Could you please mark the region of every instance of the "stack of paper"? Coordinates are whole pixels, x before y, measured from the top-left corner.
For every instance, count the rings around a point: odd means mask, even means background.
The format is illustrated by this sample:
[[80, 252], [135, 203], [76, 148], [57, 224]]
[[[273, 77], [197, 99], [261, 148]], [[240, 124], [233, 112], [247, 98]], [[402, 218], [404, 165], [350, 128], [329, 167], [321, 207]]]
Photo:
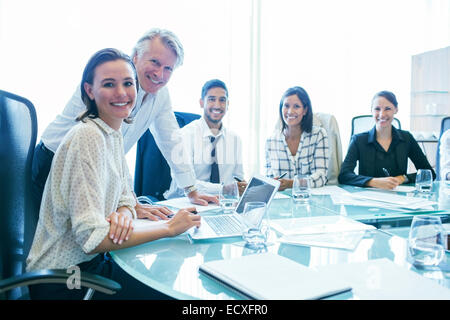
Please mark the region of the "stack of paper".
[[368, 191], [359, 192], [344, 194], [338, 194], [330, 195], [334, 204], [338, 204], [371, 207], [379, 207], [388, 209], [404, 211], [405, 210], [414, 210], [423, 209], [432, 210], [433, 206], [438, 203], [421, 198], [399, 195], [388, 192]]
[[357, 246], [364, 236], [366, 230], [372, 230], [377, 229], [373, 226], [362, 223], [343, 216], [320, 216], [318, 217], [311, 217], [284, 219], [271, 220], [270, 224], [272, 228], [279, 232], [283, 236], [279, 238], [279, 242], [293, 245], [326, 247], [350, 250], [354, 250]]
[[334, 215], [332, 216], [304, 217], [300, 218], [278, 219], [270, 220], [270, 226], [283, 235], [298, 235], [313, 234], [336, 233], [340, 232], [363, 231], [376, 229], [374, 226], [365, 224], [343, 216]]
[[384, 189], [369, 187], [366, 189], [380, 190], [378, 191], [389, 192], [404, 192], [406, 193], [410, 192], [414, 192], [415, 190], [415, 186], [406, 186], [400, 185], [395, 188], [390, 190], [388, 189]]
[[419, 198], [400, 195], [383, 192], [371, 191], [363, 191], [359, 192], [351, 193], [352, 197], [369, 200], [373, 200], [382, 202], [395, 204], [400, 205], [416, 204], [417, 203], [423, 202], [424, 198]]
[[278, 242], [293, 245], [306, 246], [319, 247], [334, 248], [348, 250], [352, 251], [355, 250], [359, 243], [363, 238], [365, 234], [365, 231], [354, 231], [352, 232], [344, 232], [321, 234], [288, 235], [283, 236], [277, 240], [280, 241]]
[[225, 260], [210, 261], [200, 266], [199, 271], [213, 279], [252, 299], [295, 300], [302, 299], [319, 299], [351, 290], [350, 285], [335, 274], [324, 271], [320, 273], [282, 256], [271, 253], [261, 253]]

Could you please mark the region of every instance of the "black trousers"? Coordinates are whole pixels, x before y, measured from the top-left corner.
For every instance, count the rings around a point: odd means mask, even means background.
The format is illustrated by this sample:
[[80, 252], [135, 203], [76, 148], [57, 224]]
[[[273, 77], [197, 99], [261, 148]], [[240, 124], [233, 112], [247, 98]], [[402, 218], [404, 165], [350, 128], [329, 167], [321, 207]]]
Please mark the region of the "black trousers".
[[[171, 300], [172, 298], [157, 291], [135, 279], [127, 273], [113, 261], [109, 253], [99, 254], [90, 261], [79, 264], [80, 270], [103, 276], [119, 283], [123, 287], [120, 291], [113, 295], [104, 294], [97, 291], [93, 295], [92, 300]], [[69, 289], [66, 284], [39, 284], [39, 285], [29, 285], [30, 298], [33, 300], [82, 300], [88, 290], [87, 288], [73, 289]]]

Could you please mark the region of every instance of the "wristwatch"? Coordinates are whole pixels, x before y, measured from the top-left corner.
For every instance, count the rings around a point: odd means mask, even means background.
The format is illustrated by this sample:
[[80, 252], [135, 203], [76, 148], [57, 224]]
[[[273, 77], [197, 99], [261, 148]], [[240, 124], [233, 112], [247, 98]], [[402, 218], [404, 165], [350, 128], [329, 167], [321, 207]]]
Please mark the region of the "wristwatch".
[[409, 182], [409, 180], [407, 176], [405, 175], [403, 175], [404, 180], [403, 184], [405, 184]]
[[192, 192], [197, 190], [198, 189], [194, 186], [196, 185], [194, 185], [184, 188], [184, 193], [187, 197], [188, 195], [188, 194]]

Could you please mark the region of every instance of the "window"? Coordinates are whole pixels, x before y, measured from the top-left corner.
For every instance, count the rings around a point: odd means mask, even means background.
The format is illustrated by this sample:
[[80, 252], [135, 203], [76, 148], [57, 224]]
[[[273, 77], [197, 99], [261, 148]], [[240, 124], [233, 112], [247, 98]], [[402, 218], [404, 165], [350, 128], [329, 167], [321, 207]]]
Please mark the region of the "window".
[[[84, 65], [94, 52], [105, 47], [115, 47], [129, 53], [140, 36], [153, 26], [171, 30], [178, 35], [185, 48], [185, 64], [175, 71], [168, 86], [175, 111], [202, 113], [198, 102], [203, 82], [217, 77], [227, 84], [230, 94], [230, 107], [224, 123], [241, 135], [244, 145], [244, 167], [247, 179], [255, 172], [263, 172], [265, 139], [272, 131], [277, 118], [279, 99], [287, 88], [296, 85], [304, 87], [310, 95], [314, 111], [334, 114], [338, 121], [345, 155], [350, 133], [350, 123], [352, 116], [370, 113], [370, 100], [375, 92], [386, 89], [395, 92], [399, 101], [399, 118], [407, 130], [409, 121], [411, 55], [450, 45], [450, 2], [442, 0], [388, 1], [327, 0], [309, 1], [287, 0], [268, 1], [256, 0], [195, 0], [139, 1], [95, 0], [60, 1], [56, 0], [0, 0], [0, 88], [26, 97], [34, 103], [37, 110], [40, 136], [45, 128], [64, 107], [79, 83]], [[130, 169], [135, 166], [130, 159]]]

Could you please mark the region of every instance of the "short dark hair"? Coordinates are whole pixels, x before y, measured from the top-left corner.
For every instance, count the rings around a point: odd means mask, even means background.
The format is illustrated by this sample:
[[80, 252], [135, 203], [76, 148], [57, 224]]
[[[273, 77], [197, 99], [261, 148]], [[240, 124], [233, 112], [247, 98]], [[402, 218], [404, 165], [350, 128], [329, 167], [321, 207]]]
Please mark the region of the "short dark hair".
[[[129, 56], [123, 53], [119, 50], [112, 48], [106, 48], [96, 52], [89, 60], [87, 64], [84, 69], [81, 81], [80, 90], [81, 88], [81, 96], [82, 100], [86, 106], [86, 111], [76, 118], [76, 121], [83, 121], [87, 117], [91, 118], [95, 118], [99, 117], [98, 108], [95, 101], [90, 99], [84, 87], [84, 84], [87, 83], [92, 85], [95, 74], [95, 71], [97, 67], [107, 62], [119, 60], [122, 60], [128, 63], [132, 68], [134, 73], [136, 84], [136, 90], [138, 90], [139, 86], [137, 77], [137, 73], [134, 64]], [[127, 123], [131, 123], [132, 119], [130, 118], [123, 120]]]
[[390, 102], [397, 108], [398, 108], [398, 103], [395, 94], [389, 91], [384, 90], [377, 93], [376, 93], [372, 99], [372, 104], [374, 100], [379, 97], [383, 97], [387, 99]]
[[301, 121], [300, 125], [303, 131], [310, 133], [312, 131], [313, 119], [313, 114], [311, 102], [306, 90], [299, 86], [295, 86], [286, 90], [282, 97], [280, 101], [279, 110], [280, 118], [282, 125], [282, 133], [287, 126], [283, 119], [283, 115], [282, 111], [284, 99], [289, 96], [296, 95], [302, 103], [304, 108], [306, 109], [306, 113], [303, 117]]
[[219, 87], [225, 90], [225, 92], [228, 99], [228, 90], [224, 82], [218, 79], [213, 79], [208, 81], [203, 85], [201, 92], [201, 99], [205, 99], [204, 98], [209, 90], [213, 88]]

